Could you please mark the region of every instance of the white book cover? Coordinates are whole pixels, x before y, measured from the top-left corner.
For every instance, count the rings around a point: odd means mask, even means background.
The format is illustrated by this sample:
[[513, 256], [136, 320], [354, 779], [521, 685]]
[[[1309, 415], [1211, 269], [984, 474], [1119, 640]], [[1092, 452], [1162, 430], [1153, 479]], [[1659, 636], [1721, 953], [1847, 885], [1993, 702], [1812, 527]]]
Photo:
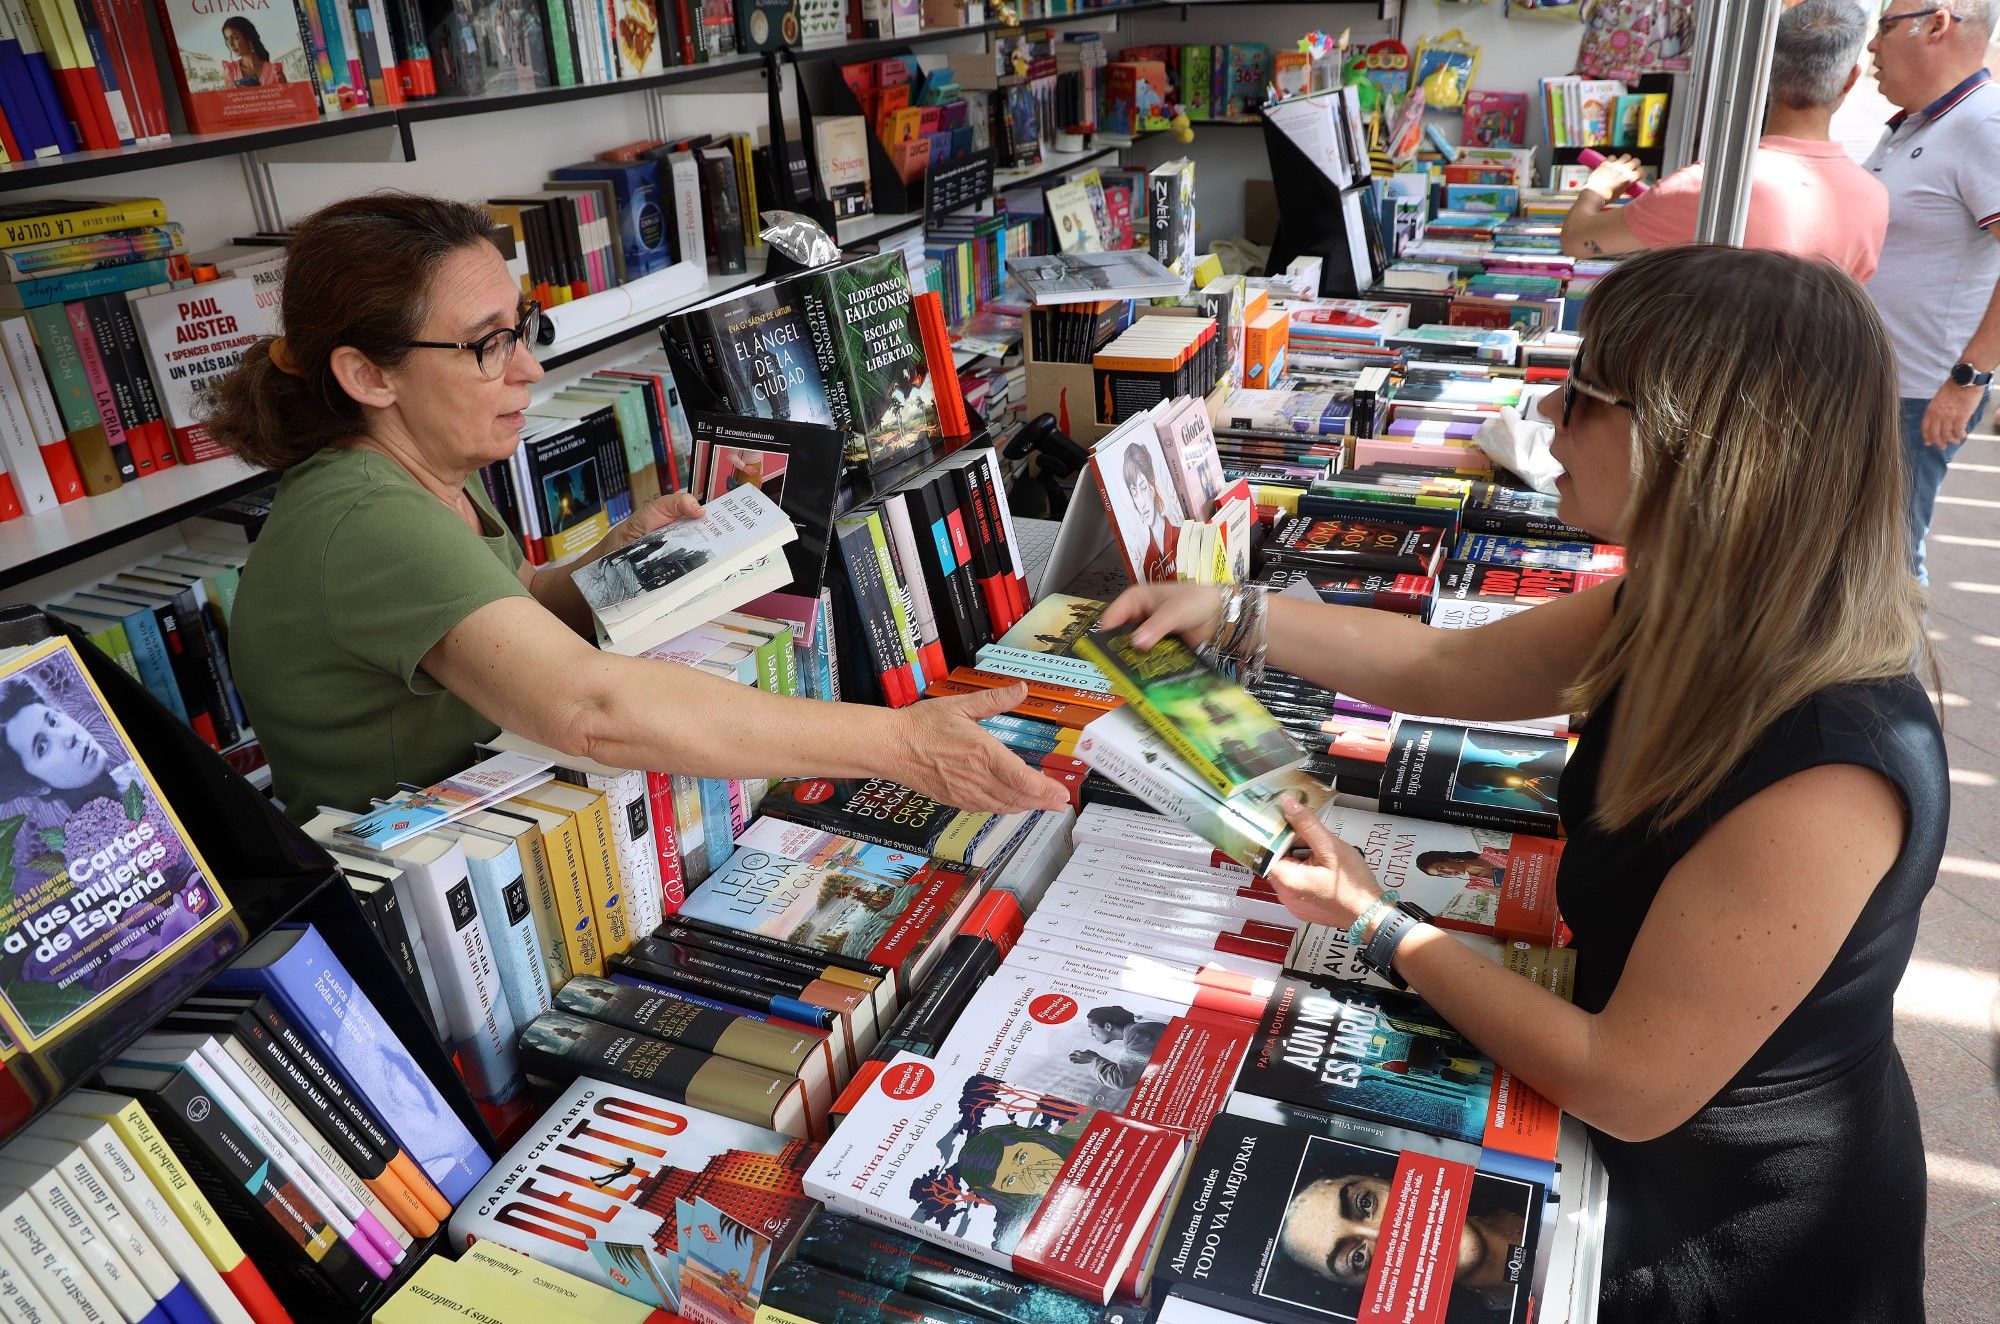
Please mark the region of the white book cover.
[[529, 816], [503, 805], [469, 813], [460, 823], [465, 828], [513, 840], [521, 859], [523, 877], [544, 965], [544, 984], [552, 991], [559, 988], [572, 975], [557, 898], [554, 874], [538, 824]]
[[1134, 859], [1098, 846], [1077, 851], [1055, 882], [1121, 893], [1125, 896], [1182, 909], [1190, 916], [1212, 916], [1290, 926], [1297, 922], [1267, 885], [1249, 878], [1228, 880], [1204, 870], [1200, 875], [1152, 860]]
[[1206, 1012], [1191, 1014], [1189, 1004], [1098, 984], [1066, 974], [1004, 966], [987, 979], [935, 1056], [940, 1070], [967, 1070], [1140, 1120], [1199, 1131], [1222, 1105], [1236, 1076], [1254, 1028], [1253, 1022]]
[[605, 794], [634, 934], [652, 933], [665, 918], [664, 892], [655, 841], [647, 774], [641, 770], [580, 770], [581, 784]]
[[767, 594], [781, 590], [793, 581], [787, 558], [775, 552], [747, 566], [728, 573], [706, 591], [675, 608], [625, 624], [609, 640], [600, 632], [600, 646], [611, 652], [637, 657], [666, 641]]
[[177, 438], [176, 450], [201, 460], [221, 453], [221, 446], [208, 435], [200, 400], [205, 387], [231, 372], [243, 353], [264, 334], [265, 316], [252, 281], [239, 277], [230, 277], [132, 300], [132, 306], [147, 354], [152, 377], [161, 390], [168, 423]]
[[81, 1205], [96, 1228], [107, 1238], [141, 1287], [157, 1302], [179, 1287], [179, 1279], [146, 1232], [126, 1210], [82, 1145], [28, 1132], [8, 1140], [4, 1156], [47, 1167], [58, 1176]]
[[55, 1324], [64, 1317], [43, 1293], [42, 1289], [53, 1287], [48, 1281], [37, 1282], [41, 1275], [30, 1276], [4, 1247], [0, 1247], [0, 1319], [15, 1324]]
[[446, 830], [465, 853], [482, 924], [499, 973], [501, 986], [516, 1026], [524, 1026], [554, 1004], [517, 844], [463, 829], [462, 824]]
[[118, 1318], [109, 1299], [58, 1232], [51, 1218], [35, 1196], [17, 1187], [0, 1187], [0, 1250], [13, 1258], [40, 1290], [62, 1324], [100, 1324]]
[[0, 1157], [0, 1184], [27, 1193], [43, 1214], [43, 1227], [50, 1228], [91, 1281], [100, 1299], [128, 1320], [143, 1320], [157, 1305], [156, 1299], [142, 1286], [112, 1244], [97, 1229], [77, 1199], [56, 1173], [41, 1166]]
[[[505, 1102], [522, 1088], [514, 1019], [499, 985], [498, 973], [483, 929], [463, 850], [453, 842], [426, 836], [393, 848], [382, 857], [403, 869], [412, 906], [405, 914], [422, 928], [445, 1013], [444, 1024], [467, 1085], [477, 1099], [491, 1103]], [[305, 828], [321, 844], [334, 844], [334, 829], [355, 816], [343, 811], [325, 810]], [[348, 846], [351, 853], [375, 859], [375, 852]]]
[[1192, 909], [1182, 902], [1127, 890], [1109, 890], [1060, 878], [1051, 885], [1037, 910], [1037, 916], [1048, 915], [1043, 927], [1067, 914], [1112, 919], [1138, 929], [1160, 926], [1203, 930], [1220, 935], [1234, 934], [1276, 945], [1281, 951], [1288, 946], [1302, 921], [1281, 922], [1227, 915], [1214, 911]]
[[1253, 1014], [1264, 1006], [1259, 988], [1265, 997], [1274, 984], [1271, 980], [1245, 977], [1220, 983], [1205, 983], [1189, 968], [1168, 963], [1137, 952], [1113, 954], [1097, 948], [1099, 955], [1076, 947], [1064, 948], [1045, 944], [1024, 948], [1017, 944], [1002, 967], [1020, 970], [1045, 978], [1059, 978], [1118, 992], [1127, 992], [1218, 1014], [1234, 1016], [1254, 1025]]
[[4, 353], [35, 431], [38, 446], [48, 446], [68, 438], [26, 317], [16, 316], [0, 322], [0, 342], [4, 342]]
[[701, 172], [699, 162], [692, 150], [673, 152], [668, 159], [678, 242], [674, 249], [682, 263], [695, 263], [699, 271], [708, 269], [701, 197]]
[[[29, 1125], [28, 1134], [77, 1143], [86, 1150], [115, 1196], [126, 1211], [141, 1223], [173, 1273], [188, 1286], [215, 1324], [253, 1324], [250, 1316], [178, 1217], [169, 1207], [111, 1124], [76, 1113], [59, 1111], [44, 1114]], [[0, 1257], [0, 1271], [6, 1268], [4, 1257]]]
[[27, 514], [32, 515], [55, 509], [58, 503], [46, 468], [36, 445], [36, 437], [24, 396], [4, 358], [0, 356], [0, 452], [4, 452], [6, 468], [14, 477], [17, 493]]
[[617, 627], [651, 616], [690, 600], [731, 573], [773, 553], [797, 537], [790, 520], [771, 498], [753, 484], [735, 488], [707, 503], [700, 518], [672, 523], [579, 569], [572, 578], [602, 628], [621, 634]]

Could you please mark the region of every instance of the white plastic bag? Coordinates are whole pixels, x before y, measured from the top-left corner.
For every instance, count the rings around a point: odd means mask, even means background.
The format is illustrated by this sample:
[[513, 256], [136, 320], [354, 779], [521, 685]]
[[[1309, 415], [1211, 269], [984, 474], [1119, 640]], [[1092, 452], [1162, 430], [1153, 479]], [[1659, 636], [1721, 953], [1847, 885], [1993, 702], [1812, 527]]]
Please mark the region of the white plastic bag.
[[1483, 423], [1474, 440], [1479, 447], [1498, 464], [1513, 472], [1536, 491], [1553, 495], [1555, 491], [1555, 478], [1564, 471], [1549, 451], [1555, 428], [1542, 420], [1536, 407], [1541, 397], [1560, 387], [1551, 386], [1544, 388], [1530, 388], [1523, 392], [1521, 412], [1505, 407]]

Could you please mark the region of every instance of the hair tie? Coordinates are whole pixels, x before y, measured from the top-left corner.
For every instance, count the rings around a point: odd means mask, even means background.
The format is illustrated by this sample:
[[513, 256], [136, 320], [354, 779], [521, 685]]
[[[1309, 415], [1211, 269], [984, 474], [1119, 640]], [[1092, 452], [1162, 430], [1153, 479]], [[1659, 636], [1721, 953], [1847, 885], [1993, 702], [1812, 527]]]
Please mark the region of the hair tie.
[[286, 374], [301, 378], [305, 376], [292, 357], [285, 337], [280, 335], [272, 338], [268, 346], [268, 354], [273, 365]]

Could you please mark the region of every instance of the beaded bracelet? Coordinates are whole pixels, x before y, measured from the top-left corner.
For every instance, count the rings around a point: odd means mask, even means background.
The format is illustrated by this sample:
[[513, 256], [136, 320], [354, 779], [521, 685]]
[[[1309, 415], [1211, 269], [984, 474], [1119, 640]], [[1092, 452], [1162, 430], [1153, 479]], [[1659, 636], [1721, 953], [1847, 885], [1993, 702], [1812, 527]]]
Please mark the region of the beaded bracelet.
[[1347, 940], [1351, 947], [1360, 945], [1363, 934], [1368, 931], [1370, 924], [1381, 912], [1390, 908], [1392, 904], [1385, 896], [1377, 899], [1368, 907], [1358, 915], [1347, 931]]

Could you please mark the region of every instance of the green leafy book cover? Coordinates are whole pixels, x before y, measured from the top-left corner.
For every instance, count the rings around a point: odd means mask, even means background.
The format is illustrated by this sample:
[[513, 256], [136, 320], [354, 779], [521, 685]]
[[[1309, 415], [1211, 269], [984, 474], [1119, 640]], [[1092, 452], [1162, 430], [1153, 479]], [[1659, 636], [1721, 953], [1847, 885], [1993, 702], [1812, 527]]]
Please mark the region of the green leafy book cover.
[[1166, 638], [1144, 652], [1133, 646], [1129, 630], [1106, 631], [1095, 627], [1077, 641], [1076, 652], [1103, 670], [1113, 690], [1224, 797], [1257, 785], [1301, 764], [1304, 756], [1274, 717], [1247, 691], [1206, 664], [1178, 639]]

